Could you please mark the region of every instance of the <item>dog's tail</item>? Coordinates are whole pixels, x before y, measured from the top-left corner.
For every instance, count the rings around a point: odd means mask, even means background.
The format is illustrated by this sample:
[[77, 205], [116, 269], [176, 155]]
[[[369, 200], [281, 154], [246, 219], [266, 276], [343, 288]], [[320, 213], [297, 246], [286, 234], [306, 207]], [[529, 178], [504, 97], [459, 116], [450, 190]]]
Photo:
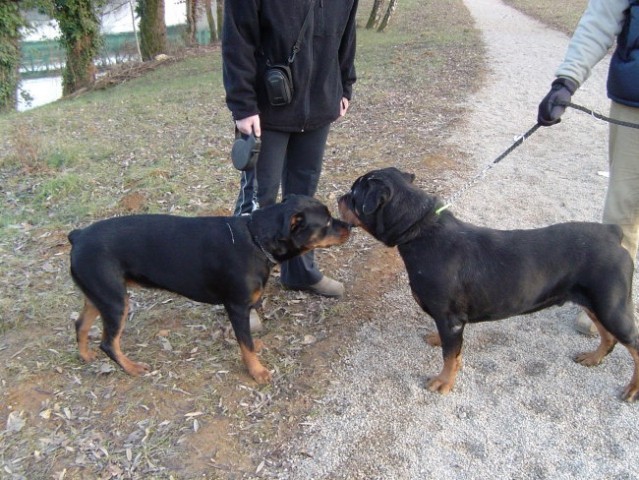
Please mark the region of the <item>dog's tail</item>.
[[81, 234], [82, 230], [83, 229], [74, 229], [69, 233], [67, 237], [72, 246], [73, 245], [75, 240], [77, 240], [78, 236]]

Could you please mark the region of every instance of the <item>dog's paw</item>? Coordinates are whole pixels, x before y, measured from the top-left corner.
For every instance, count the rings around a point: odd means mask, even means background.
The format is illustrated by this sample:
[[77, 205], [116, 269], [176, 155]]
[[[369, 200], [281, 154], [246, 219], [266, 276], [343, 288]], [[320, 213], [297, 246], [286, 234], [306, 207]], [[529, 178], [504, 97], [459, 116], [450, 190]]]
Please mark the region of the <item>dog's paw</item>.
[[426, 387], [429, 391], [433, 392], [437, 392], [443, 394], [448, 394], [451, 390], [453, 386], [454, 382], [450, 382], [448, 379], [441, 376], [437, 376], [429, 379], [426, 383]]
[[132, 376], [141, 376], [146, 374], [150, 372], [151, 368], [148, 364], [140, 362], [135, 362], [128, 360], [130, 361], [125, 362], [121, 365], [124, 370], [128, 374]]
[[90, 363], [94, 361], [97, 357], [96, 352], [92, 350], [87, 350], [83, 352], [78, 353], [82, 361], [86, 363]]
[[260, 367], [262, 368], [257, 368], [250, 371], [250, 374], [257, 383], [261, 385], [270, 383], [272, 376], [271, 372], [264, 367]]
[[433, 332], [435, 333], [430, 333], [424, 336], [424, 340], [430, 345], [434, 347], [441, 347], [441, 339], [438, 332]]
[[603, 357], [599, 353], [598, 351], [594, 351], [590, 352], [585, 352], [578, 354], [574, 357], [574, 361], [584, 366], [589, 367], [599, 365], [601, 362]]

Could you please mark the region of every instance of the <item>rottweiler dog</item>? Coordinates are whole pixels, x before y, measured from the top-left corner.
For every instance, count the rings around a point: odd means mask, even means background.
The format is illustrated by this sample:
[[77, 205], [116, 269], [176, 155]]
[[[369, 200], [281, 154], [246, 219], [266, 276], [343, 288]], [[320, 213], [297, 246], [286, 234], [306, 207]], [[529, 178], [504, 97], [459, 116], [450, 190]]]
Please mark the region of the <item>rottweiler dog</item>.
[[448, 393], [453, 386], [460, 366], [464, 327], [469, 323], [497, 320], [532, 312], [569, 301], [582, 306], [596, 325], [601, 338], [597, 350], [578, 355], [574, 360], [586, 366], [598, 365], [619, 341], [628, 349], [634, 361], [634, 375], [622, 395], [623, 400], [634, 401], [639, 397], [639, 333], [635, 323], [631, 292], [633, 265], [630, 255], [621, 245], [621, 231], [618, 226], [595, 223], [569, 222], [536, 229], [503, 231], [475, 226], [457, 219], [439, 200], [413, 185], [414, 176], [393, 167], [369, 172], [357, 179], [348, 193], [339, 198], [339, 209], [342, 219], [363, 229], [388, 246], [397, 246], [406, 267], [413, 295], [421, 308], [435, 320], [438, 333], [428, 336], [429, 344], [442, 346], [444, 363], [442, 371], [426, 383], [429, 390]]
[[328, 208], [315, 198], [299, 195], [290, 195], [283, 202], [255, 211], [251, 216], [231, 217], [185, 217], [166, 215], [133, 215], [102, 220], [82, 229], [73, 230], [68, 237], [71, 244], [70, 267], [72, 277], [85, 296], [84, 307], [75, 325], [80, 357], [88, 363], [96, 357], [88, 346], [88, 332], [98, 315], [102, 318], [103, 330], [100, 348], [130, 375], [137, 376], [149, 371], [148, 365], [130, 360], [121, 350], [120, 341], [128, 313], [127, 286], [135, 285], [166, 290], [203, 303], [224, 305], [239, 344], [243, 361], [252, 377], [259, 383], [269, 383], [272, 374], [260, 363], [256, 355], [263, 345], [250, 337], [249, 310], [259, 301], [273, 265], [316, 248], [327, 247], [345, 243], [351, 226], [331, 216]]

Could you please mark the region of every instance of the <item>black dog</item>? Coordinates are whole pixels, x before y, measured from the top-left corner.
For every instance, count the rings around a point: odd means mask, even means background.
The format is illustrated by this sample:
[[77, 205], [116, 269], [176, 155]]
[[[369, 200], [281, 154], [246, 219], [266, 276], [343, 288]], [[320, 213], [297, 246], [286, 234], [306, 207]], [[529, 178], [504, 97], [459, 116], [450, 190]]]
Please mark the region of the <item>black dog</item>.
[[407, 270], [413, 295], [421, 308], [435, 320], [439, 335], [430, 335], [429, 343], [443, 347], [444, 366], [440, 374], [427, 382], [431, 391], [450, 392], [461, 364], [461, 353], [464, 326], [468, 323], [495, 320], [532, 312], [569, 301], [584, 307], [598, 328], [602, 340], [597, 350], [576, 356], [576, 361], [587, 366], [599, 364], [618, 341], [628, 349], [634, 361], [634, 374], [622, 397], [629, 402], [639, 398], [639, 333], [635, 324], [631, 293], [633, 262], [621, 243], [621, 230], [618, 226], [593, 223], [565, 223], [532, 230], [502, 231], [474, 226], [456, 219], [438, 200], [413, 185], [414, 176], [392, 168], [368, 172], [355, 181], [350, 192], [339, 199], [339, 209], [343, 219], [365, 230], [388, 246], [397, 246]]
[[242, 358], [251, 376], [259, 383], [267, 383], [272, 375], [257, 359], [256, 353], [261, 347], [261, 342], [252, 340], [249, 323], [250, 308], [260, 299], [272, 268], [275, 264], [314, 249], [345, 243], [349, 234], [349, 225], [331, 217], [327, 207], [313, 198], [295, 195], [286, 198], [284, 202], [258, 210], [250, 216], [234, 217], [183, 217], [164, 215], [138, 215], [107, 219], [70, 233], [71, 251], [71, 275], [86, 297], [84, 308], [75, 326], [81, 359], [88, 362], [96, 357], [88, 345], [88, 331], [99, 314], [103, 319], [103, 332], [100, 348], [129, 374], [136, 376], [149, 370], [148, 365], [131, 361], [120, 350], [120, 341], [128, 311], [127, 284], [168, 290], [202, 303], [224, 304], [241, 350]]

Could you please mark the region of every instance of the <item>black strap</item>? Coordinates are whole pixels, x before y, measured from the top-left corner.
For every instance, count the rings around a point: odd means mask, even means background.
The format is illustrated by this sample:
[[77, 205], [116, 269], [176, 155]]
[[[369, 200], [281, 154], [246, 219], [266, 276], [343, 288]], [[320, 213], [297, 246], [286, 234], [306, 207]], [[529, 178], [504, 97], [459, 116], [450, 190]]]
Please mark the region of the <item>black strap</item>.
[[288, 59], [288, 65], [292, 64], [294, 60], [296, 55], [299, 51], [301, 46], [302, 40], [303, 35], [309, 22], [309, 20], [313, 11], [315, 0], [311, 0], [309, 10], [306, 16], [297, 39], [292, 49], [290, 57]]

